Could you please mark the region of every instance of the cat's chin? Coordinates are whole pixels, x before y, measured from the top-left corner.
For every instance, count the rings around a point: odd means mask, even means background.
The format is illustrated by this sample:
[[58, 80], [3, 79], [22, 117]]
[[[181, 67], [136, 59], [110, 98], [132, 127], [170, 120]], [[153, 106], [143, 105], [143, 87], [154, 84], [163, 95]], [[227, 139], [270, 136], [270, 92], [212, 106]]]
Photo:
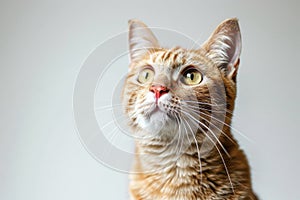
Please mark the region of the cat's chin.
[[152, 111], [150, 115], [146, 117], [142, 117], [139, 121], [139, 123], [140, 127], [149, 133], [154, 135], [161, 134], [173, 133], [176, 131], [177, 125], [176, 121], [173, 117], [169, 115], [164, 111], [163, 111], [157, 107]]
[[156, 106], [150, 113], [149, 117], [150, 121], [152, 120], [156, 121], [163, 120], [170, 120], [171, 117], [167, 114], [168, 113], [160, 108], [158, 107], [160, 106]]

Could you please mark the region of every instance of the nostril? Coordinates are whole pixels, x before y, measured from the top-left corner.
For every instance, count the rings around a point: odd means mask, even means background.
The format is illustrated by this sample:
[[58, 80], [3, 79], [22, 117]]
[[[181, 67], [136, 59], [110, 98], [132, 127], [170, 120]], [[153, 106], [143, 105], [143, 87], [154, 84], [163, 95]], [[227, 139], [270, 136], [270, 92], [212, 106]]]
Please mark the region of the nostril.
[[157, 100], [159, 98], [164, 94], [165, 94], [169, 92], [169, 89], [167, 87], [160, 85], [153, 85], [150, 87], [150, 91], [154, 93]]

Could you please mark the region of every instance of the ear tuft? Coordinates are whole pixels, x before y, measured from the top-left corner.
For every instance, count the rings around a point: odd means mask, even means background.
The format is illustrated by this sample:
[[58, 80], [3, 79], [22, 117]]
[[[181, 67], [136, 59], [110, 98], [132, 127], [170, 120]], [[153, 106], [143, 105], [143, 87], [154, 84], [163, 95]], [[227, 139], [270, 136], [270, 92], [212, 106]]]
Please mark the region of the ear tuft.
[[150, 29], [142, 22], [138, 20], [132, 19], [134, 20], [129, 20], [128, 25], [129, 23], [129, 43], [130, 57], [133, 62], [138, 60], [139, 59], [152, 49], [157, 47], [158, 49], [159, 45], [158, 41]]
[[206, 55], [222, 70], [224, 70], [227, 74], [227, 76], [235, 80], [239, 63], [239, 59], [241, 51], [241, 36], [238, 21], [235, 17], [224, 21], [218, 26], [202, 48], [206, 51]]

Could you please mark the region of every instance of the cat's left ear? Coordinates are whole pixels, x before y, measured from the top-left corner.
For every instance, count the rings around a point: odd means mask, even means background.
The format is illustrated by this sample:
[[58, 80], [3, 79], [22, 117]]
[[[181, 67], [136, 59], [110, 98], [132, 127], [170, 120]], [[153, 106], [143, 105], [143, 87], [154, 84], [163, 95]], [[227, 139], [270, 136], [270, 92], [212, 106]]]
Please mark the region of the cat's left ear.
[[236, 81], [236, 77], [240, 59], [241, 47], [241, 36], [238, 21], [235, 17], [224, 21], [219, 25], [210, 37], [201, 48], [205, 50], [207, 57], [211, 58], [213, 62], [215, 62], [220, 69], [225, 71], [227, 77], [232, 79], [232, 80]]
[[142, 22], [138, 20], [129, 20], [129, 46], [131, 62], [132, 61], [134, 62], [142, 58], [143, 56], [154, 48], [159, 48], [159, 44], [158, 41], [150, 29]]

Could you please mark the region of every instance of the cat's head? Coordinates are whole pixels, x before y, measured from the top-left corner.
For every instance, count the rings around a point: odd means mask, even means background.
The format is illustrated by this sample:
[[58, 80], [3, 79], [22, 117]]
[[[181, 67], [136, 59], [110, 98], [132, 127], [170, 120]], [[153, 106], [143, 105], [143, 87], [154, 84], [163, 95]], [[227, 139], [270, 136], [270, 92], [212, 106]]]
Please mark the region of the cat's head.
[[[186, 132], [188, 135], [200, 129], [206, 131], [211, 128], [211, 122], [214, 118], [220, 121], [228, 120], [227, 111], [232, 111], [236, 92], [235, 85], [241, 47], [241, 39], [239, 27], [237, 19], [229, 19], [219, 25], [208, 40], [198, 49], [185, 49], [178, 47], [167, 49], [160, 46], [158, 41], [150, 29], [144, 24], [137, 20], [133, 20], [129, 21], [129, 42], [131, 63], [123, 91], [123, 103], [125, 112], [130, 120], [130, 126], [139, 132], [152, 136], [157, 136], [178, 137], [177, 131]], [[218, 114], [223, 112], [223, 117]], [[212, 116], [214, 112], [216, 116]]]

